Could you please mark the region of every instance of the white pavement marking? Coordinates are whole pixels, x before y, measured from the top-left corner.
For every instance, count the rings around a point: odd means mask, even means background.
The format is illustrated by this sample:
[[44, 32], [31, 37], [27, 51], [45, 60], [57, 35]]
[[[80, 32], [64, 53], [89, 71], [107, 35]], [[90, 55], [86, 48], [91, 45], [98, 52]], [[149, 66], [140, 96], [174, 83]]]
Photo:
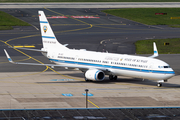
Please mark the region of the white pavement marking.
[[4, 9], [11, 8], [45, 8], [43, 7], [50, 8], [176, 8], [180, 7], [180, 2], [87, 2], [76, 2], [78, 3], [70, 2], [65, 3], [59, 2], [57, 3], [2, 3], [0, 4], [0, 8], [6, 8]]

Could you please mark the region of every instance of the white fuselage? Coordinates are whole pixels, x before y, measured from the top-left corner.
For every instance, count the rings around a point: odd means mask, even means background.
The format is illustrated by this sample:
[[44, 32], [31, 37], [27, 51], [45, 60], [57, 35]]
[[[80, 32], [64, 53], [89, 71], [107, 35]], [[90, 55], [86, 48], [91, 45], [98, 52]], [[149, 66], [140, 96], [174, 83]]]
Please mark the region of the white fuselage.
[[168, 64], [160, 60], [152, 58], [146, 57], [137, 56], [121, 54], [106, 53], [89, 51], [80, 50], [68, 49], [60, 49], [62, 50], [58, 50], [58, 52], [54, 52], [54, 50], [51, 52], [47, 53], [47, 57], [52, 61], [57, 64], [71, 66], [77, 66], [77, 68], [81, 68], [82, 66], [86, 66], [91, 69], [95, 68], [95, 69], [111, 71], [112, 72], [105, 72], [106, 75], [127, 76], [138, 78], [154, 80], [166, 80], [170, 78], [175, 75], [174, 71], [170, 67]]

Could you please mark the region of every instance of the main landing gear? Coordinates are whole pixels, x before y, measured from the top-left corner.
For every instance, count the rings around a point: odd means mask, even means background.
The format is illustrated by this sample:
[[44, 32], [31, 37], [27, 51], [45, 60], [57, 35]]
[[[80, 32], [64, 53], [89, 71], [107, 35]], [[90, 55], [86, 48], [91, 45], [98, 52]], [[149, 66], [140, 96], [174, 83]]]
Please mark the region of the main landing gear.
[[157, 86], [160, 87], [162, 86], [162, 83], [158, 83]]
[[92, 80], [88, 80], [85, 75], [85, 71], [84, 73], [84, 78], [86, 82], [90, 82]]
[[117, 76], [111, 75], [109, 75], [109, 80], [117, 80]]
[[92, 80], [90, 80], [85, 77], [85, 76], [84, 74], [84, 78], [86, 82], [92, 82]]

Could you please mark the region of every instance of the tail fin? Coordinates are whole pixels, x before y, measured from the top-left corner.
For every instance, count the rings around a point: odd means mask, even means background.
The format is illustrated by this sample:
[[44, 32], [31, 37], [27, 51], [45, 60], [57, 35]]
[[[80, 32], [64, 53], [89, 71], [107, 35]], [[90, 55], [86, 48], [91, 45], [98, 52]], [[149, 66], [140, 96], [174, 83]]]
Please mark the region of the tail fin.
[[57, 48], [60, 49], [58, 48], [63, 49], [69, 49], [63, 45], [59, 43], [54, 34], [48, 21], [43, 11], [38, 11], [39, 15], [40, 26], [42, 38], [43, 49], [47, 50], [50, 49], [55, 49]]

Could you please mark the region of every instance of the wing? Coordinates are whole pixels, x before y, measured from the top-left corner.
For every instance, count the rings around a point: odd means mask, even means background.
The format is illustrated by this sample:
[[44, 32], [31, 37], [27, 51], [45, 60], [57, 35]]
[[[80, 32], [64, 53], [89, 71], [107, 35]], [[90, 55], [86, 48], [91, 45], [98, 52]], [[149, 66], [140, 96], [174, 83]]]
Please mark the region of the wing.
[[13, 61], [5, 49], [4, 50], [4, 51], [7, 57], [9, 62], [14, 64], [29, 65], [43, 66], [58, 67], [63, 67], [67, 69], [67, 68], [79, 70], [83, 71], [83, 72], [88, 70], [91, 69], [97, 69], [101, 70], [105, 72], [111, 72], [111, 70], [104, 68], [100, 68], [94, 67], [84, 66], [70, 65], [64, 65], [50, 64], [45, 64], [33, 63], [29, 63], [15, 62]]
[[50, 64], [45, 64], [33, 63], [29, 63], [15, 62], [13, 61], [5, 49], [4, 50], [4, 51], [7, 57], [9, 62], [14, 64], [29, 65], [44, 66], [56, 67], [60, 67], [69, 68], [78, 69], [82, 71], [85, 71], [89, 69], [93, 69], [93, 67], [83, 66], [79, 66], [73, 65], [69, 66], [71, 65], [64, 65]]

